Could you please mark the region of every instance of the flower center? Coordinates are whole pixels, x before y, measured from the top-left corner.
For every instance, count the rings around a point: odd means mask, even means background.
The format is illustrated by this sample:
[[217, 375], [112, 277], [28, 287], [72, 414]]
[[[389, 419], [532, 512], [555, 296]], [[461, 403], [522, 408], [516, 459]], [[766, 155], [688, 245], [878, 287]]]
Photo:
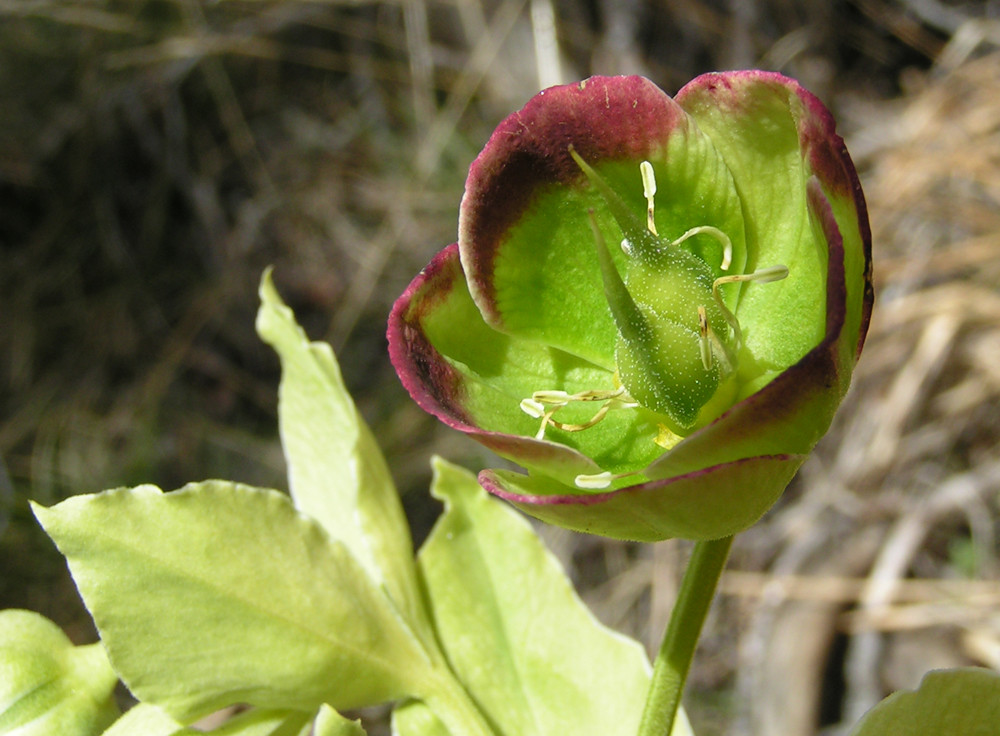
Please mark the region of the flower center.
[[[549, 427], [569, 432], [585, 431], [602, 421], [611, 411], [644, 408], [661, 415], [660, 432], [653, 441], [668, 450], [693, 429], [712, 420], [734, 400], [737, 361], [742, 345], [742, 329], [721, 290], [729, 284], [753, 281], [768, 283], [786, 278], [789, 270], [781, 264], [746, 274], [716, 274], [729, 270], [733, 257], [732, 239], [722, 230], [709, 224], [693, 226], [673, 241], [658, 234], [655, 219], [656, 178], [652, 163], [643, 160], [639, 167], [646, 207], [644, 223], [608, 183], [570, 147], [569, 153], [601, 197], [622, 232], [621, 248], [625, 255], [625, 278], [620, 274], [592, 209], [589, 214], [605, 294], [617, 333], [615, 349], [615, 388], [572, 393], [558, 390], [540, 390], [520, 402], [521, 410], [542, 422], [535, 437], [543, 440]], [[710, 236], [723, 247], [717, 271], [703, 258], [681, 244], [698, 235]], [[601, 404], [588, 421], [573, 423], [556, 420], [556, 413], [577, 401]], [[603, 488], [620, 476], [602, 473], [576, 479], [580, 488]]]

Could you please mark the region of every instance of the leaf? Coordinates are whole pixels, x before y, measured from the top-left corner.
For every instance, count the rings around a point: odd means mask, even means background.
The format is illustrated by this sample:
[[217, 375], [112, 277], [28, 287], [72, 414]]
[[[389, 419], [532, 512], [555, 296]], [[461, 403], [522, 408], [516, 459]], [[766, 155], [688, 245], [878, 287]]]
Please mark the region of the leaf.
[[185, 722], [234, 703], [314, 712], [324, 701], [338, 708], [362, 707], [407, 695], [426, 679], [427, 657], [386, 596], [372, 581], [341, 542], [331, 542], [323, 527], [297, 512], [285, 494], [221, 481], [208, 481], [166, 495], [152, 485], [73, 497], [50, 509], [34, 506], [36, 516], [67, 558], [73, 577], [100, 631], [112, 663], [135, 695]]
[[[297, 736], [308, 733], [310, 716], [302, 712], [277, 710], [253, 710], [236, 716], [208, 733], [218, 736]], [[139, 703], [124, 715], [102, 736], [195, 736], [203, 731], [183, 727], [158, 707], [145, 703]], [[358, 723], [345, 719], [335, 710], [324, 704], [317, 715], [314, 724], [314, 736], [365, 736]]]
[[436, 458], [433, 494], [446, 502], [446, 509], [418, 556], [418, 568], [424, 580], [441, 644], [461, 682], [503, 735], [512, 736], [547, 736], [563, 732], [578, 736], [634, 733], [637, 729], [650, 676], [649, 665], [639, 644], [600, 625], [579, 599], [553, 556], [546, 550], [527, 523], [510, 508], [486, 495], [471, 474]]
[[359, 721], [353, 721], [346, 718], [329, 706], [324, 704], [315, 720], [313, 736], [367, 736]]
[[260, 285], [261, 306], [257, 318], [257, 334], [279, 354], [283, 370], [279, 393], [279, 427], [288, 466], [290, 488], [296, 507], [320, 522], [334, 539], [343, 542], [375, 582], [383, 583], [411, 622], [422, 628], [426, 617], [416, 591], [412, 544], [407, 523], [382, 454], [344, 386], [338, 365], [329, 344], [309, 342], [290, 309], [282, 302], [267, 271]]
[[118, 679], [108, 662], [101, 643], [75, 647], [58, 626], [35, 612], [11, 609], [0, 612], [0, 733], [16, 733], [20, 736], [88, 736], [101, 733], [119, 715], [112, 693]]
[[850, 733], [850, 736], [941, 736], [945, 734], [959, 734], [963, 736], [995, 736], [1000, 730], [1000, 674], [990, 670], [974, 668], [933, 671], [925, 675], [916, 691], [903, 691], [892, 694], [866, 714]]
[[139, 703], [126, 712], [109, 728], [104, 732], [103, 736], [173, 736], [183, 731], [183, 725], [179, 723], [160, 708], [151, 704]]
[[453, 736], [450, 732], [425, 703], [418, 701], [410, 701], [394, 708], [392, 715], [392, 736]]
[[[305, 713], [282, 710], [256, 709], [239, 714], [209, 732], [214, 736], [309, 736], [311, 716]], [[176, 736], [196, 736], [202, 732], [192, 728], [183, 730]]]

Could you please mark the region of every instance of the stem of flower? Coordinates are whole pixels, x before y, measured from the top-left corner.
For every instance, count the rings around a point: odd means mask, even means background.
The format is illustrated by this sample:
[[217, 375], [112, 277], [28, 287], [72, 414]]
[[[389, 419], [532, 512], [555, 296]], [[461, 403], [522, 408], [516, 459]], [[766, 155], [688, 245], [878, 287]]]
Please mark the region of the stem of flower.
[[682, 581], [678, 597], [654, 665], [654, 670], [638, 734], [642, 736], [667, 736], [671, 733], [686, 679], [698, 640], [721, 574], [728, 558], [733, 539], [730, 535], [722, 539], [697, 542]]

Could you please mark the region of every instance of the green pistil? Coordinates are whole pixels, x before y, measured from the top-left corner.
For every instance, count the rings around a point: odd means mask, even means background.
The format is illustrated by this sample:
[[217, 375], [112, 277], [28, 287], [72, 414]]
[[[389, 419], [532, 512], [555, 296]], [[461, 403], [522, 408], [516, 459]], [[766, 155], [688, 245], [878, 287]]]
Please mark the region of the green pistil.
[[[615, 351], [616, 366], [616, 389], [587, 391], [571, 395], [559, 390], [540, 390], [521, 402], [522, 410], [541, 421], [535, 438], [544, 439], [548, 427], [570, 432], [583, 431], [598, 424], [612, 410], [642, 407], [664, 416], [660, 434], [672, 440], [655, 440], [665, 448], [714, 416], [705, 416], [704, 407], [715, 407], [725, 401], [719, 390], [737, 370], [737, 358], [742, 345], [742, 327], [719, 293], [722, 285], [747, 281], [771, 282], [787, 277], [788, 269], [777, 265], [752, 274], [717, 275], [705, 260], [679, 245], [693, 236], [704, 235], [717, 239], [724, 249], [720, 270], [728, 270], [733, 256], [732, 241], [726, 233], [710, 224], [692, 227], [674, 241], [658, 236], [654, 220], [656, 185], [654, 168], [648, 160], [639, 165], [644, 197], [647, 203], [645, 224], [609, 184], [571, 146], [568, 152], [600, 195], [622, 233], [627, 277], [621, 276], [592, 209], [588, 213], [605, 295], [618, 335]], [[600, 402], [590, 419], [579, 424], [557, 421], [556, 413], [570, 402]], [[601, 488], [618, 477], [605, 473], [580, 477], [579, 487]]]

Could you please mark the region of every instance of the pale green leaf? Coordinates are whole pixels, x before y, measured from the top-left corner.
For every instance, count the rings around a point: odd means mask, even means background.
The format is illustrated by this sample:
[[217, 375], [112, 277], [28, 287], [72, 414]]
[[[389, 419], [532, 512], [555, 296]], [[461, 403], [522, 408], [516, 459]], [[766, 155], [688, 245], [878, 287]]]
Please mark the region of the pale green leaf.
[[450, 732], [427, 705], [419, 701], [410, 701], [396, 707], [392, 714], [392, 736], [453, 736]]
[[108, 662], [102, 646], [98, 644], [75, 647], [58, 626], [39, 614], [22, 610], [0, 611], [0, 734], [15, 733], [19, 736], [89, 736], [99, 734], [119, 715], [112, 696], [118, 679]]
[[173, 736], [183, 731], [183, 726], [160, 708], [151, 704], [139, 703], [130, 709], [109, 728], [104, 732], [103, 736]]
[[553, 556], [545, 549], [524, 519], [504, 504], [488, 496], [470, 474], [439, 459], [435, 461], [434, 495], [446, 501], [446, 509], [417, 558], [442, 645], [459, 679], [501, 733], [510, 736], [548, 736], [567, 733], [578, 736], [634, 733], [637, 729], [650, 676], [649, 664], [639, 644], [601, 626], [579, 599]]
[[[255, 709], [240, 714], [208, 732], [214, 736], [308, 736], [310, 729], [311, 714], [285, 710]], [[177, 736], [197, 736], [203, 732], [190, 728], [180, 732]]]
[[891, 695], [866, 714], [851, 732], [851, 736], [996, 736], [1000, 731], [1000, 673], [987, 669], [966, 668], [931, 672], [925, 675], [917, 691], [901, 691]]
[[278, 353], [283, 368], [279, 394], [279, 427], [288, 467], [290, 489], [297, 508], [319, 521], [334, 539], [343, 542], [374, 581], [384, 583], [399, 607], [403, 609], [409, 620], [425, 634], [425, 617], [416, 588], [412, 546], [409, 531], [395, 488], [381, 452], [347, 392], [335, 356], [327, 343], [311, 343], [277, 292], [267, 272], [260, 286], [261, 305], [257, 318], [257, 334]]
[[316, 718], [314, 724], [313, 736], [366, 736], [360, 722], [347, 719], [334, 709], [324, 704]]
[[115, 668], [138, 699], [155, 704], [184, 722], [237, 702], [314, 712], [324, 701], [338, 708], [360, 707], [408, 695], [425, 679], [428, 658], [391, 603], [340, 542], [332, 542], [322, 526], [297, 512], [285, 494], [212, 480], [166, 494], [151, 486], [73, 497], [50, 509], [34, 506], [37, 517], [68, 560], [75, 581], [96, 622]]

